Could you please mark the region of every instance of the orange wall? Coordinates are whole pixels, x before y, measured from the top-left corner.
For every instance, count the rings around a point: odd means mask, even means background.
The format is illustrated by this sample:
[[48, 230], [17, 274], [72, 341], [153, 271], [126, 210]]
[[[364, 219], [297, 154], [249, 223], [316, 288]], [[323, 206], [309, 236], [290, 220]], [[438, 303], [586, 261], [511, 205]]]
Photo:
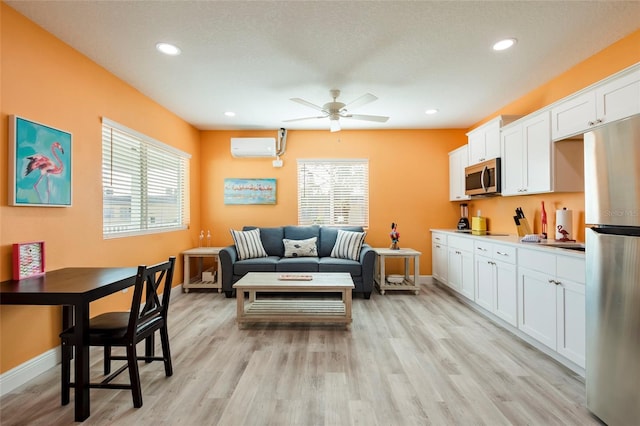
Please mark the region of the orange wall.
[[[194, 155], [191, 162], [191, 188], [196, 195], [200, 192], [199, 159], [200, 135], [198, 130], [143, 95], [4, 4], [0, 4], [1, 18], [1, 115], [0, 160], [0, 259], [0, 280], [10, 279], [12, 275], [11, 262], [12, 243], [44, 239], [46, 246], [46, 269], [51, 270], [69, 266], [132, 266], [157, 262], [192, 246], [196, 236], [191, 230], [147, 236], [102, 240], [101, 156], [101, 117], [107, 117]], [[8, 115], [17, 115], [71, 132], [73, 136], [73, 206], [69, 208], [9, 207], [7, 201], [7, 164], [8, 138], [7, 131]], [[59, 345], [60, 307], [1, 306], [0, 311], [0, 371], [4, 372], [46, 351]], [[111, 296], [91, 305], [92, 315], [110, 308], [125, 308], [130, 293]], [[192, 197], [192, 224], [199, 226], [199, 196]], [[181, 262], [178, 263], [177, 277], [182, 276]], [[178, 278], [173, 285], [182, 281]]]
[[[212, 230], [214, 243], [218, 245], [232, 244], [229, 228], [240, 229], [243, 225], [276, 226], [297, 223], [297, 191], [296, 158], [369, 158], [370, 188], [370, 224], [366, 241], [373, 246], [385, 247], [390, 244], [389, 234], [392, 221], [398, 223], [398, 230], [401, 234], [400, 245], [421, 251], [424, 259], [430, 259], [430, 245], [429, 228], [451, 227], [452, 206], [448, 201], [448, 152], [467, 141], [463, 130], [342, 131], [336, 134], [325, 131], [288, 131], [286, 154], [282, 158], [285, 166], [273, 169], [271, 159], [237, 159], [230, 156], [230, 137], [265, 136], [276, 137], [276, 130], [269, 132], [202, 131], [202, 228]], [[277, 178], [277, 204], [248, 206], [223, 205], [223, 183], [225, 178]], [[428, 261], [421, 273], [430, 273]]]

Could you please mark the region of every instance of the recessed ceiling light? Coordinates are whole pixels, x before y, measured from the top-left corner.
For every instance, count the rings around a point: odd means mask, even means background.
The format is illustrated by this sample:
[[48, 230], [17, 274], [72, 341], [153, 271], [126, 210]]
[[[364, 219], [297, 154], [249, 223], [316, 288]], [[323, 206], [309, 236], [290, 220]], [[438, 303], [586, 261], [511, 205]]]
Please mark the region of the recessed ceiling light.
[[493, 50], [500, 51], [505, 50], [513, 46], [518, 41], [514, 38], [510, 38], [499, 41], [493, 45]]
[[234, 117], [236, 115], [235, 112], [229, 111], [228, 111], [224, 113], [225, 116], [230, 117]]
[[438, 113], [440, 111], [437, 109], [427, 109], [425, 112], [425, 114], [430, 115]]
[[181, 53], [181, 49], [176, 46], [172, 44], [161, 42], [156, 44], [156, 48], [158, 51], [167, 55], [174, 56], [178, 55]]

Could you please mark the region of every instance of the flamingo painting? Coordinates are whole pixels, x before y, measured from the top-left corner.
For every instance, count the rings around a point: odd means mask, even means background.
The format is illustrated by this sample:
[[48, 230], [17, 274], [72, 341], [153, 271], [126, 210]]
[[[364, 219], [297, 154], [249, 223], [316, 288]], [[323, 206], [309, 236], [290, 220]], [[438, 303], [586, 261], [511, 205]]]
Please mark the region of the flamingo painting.
[[[49, 175], [58, 175], [62, 173], [64, 169], [64, 165], [57, 153], [57, 151], [64, 155], [64, 150], [59, 142], [54, 142], [51, 146], [51, 153], [56, 162], [44, 155], [39, 153], [26, 157], [29, 161], [26, 167], [25, 176], [26, 176], [35, 171], [39, 171], [40, 175], [35, 183], [33, 187], [36, 192], [41, 203], [49, 203], [50, 199], [50, 188]], [[38, 189], [38, 186], [44, 177], [46, 184], [46, 200], [43, 200], [42, 195]]]

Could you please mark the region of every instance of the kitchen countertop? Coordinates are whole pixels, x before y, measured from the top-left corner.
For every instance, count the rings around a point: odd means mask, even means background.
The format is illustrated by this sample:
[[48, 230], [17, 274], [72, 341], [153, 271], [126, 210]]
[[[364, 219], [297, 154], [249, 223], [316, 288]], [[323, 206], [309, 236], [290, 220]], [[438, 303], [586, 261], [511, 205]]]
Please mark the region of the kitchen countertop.
[[511, 245], [520, 248], [539, 250], [548, 252], [551, 251], [558, 254], [567, 255], [584, 258], [584, 252], [561, 247], [569, 245], [576, 247], [584, 247], [584, 242], [556, 242], [554, 239], [542, 240], [538, 243], [530, 242], [521, 242], [517, 235], [500, 233], [500, 235], [474, 235], [470, 233], [462, 232], [452, 229], [430, 229], [431, 232], [439, 232], [454, 236], [462, 237]]

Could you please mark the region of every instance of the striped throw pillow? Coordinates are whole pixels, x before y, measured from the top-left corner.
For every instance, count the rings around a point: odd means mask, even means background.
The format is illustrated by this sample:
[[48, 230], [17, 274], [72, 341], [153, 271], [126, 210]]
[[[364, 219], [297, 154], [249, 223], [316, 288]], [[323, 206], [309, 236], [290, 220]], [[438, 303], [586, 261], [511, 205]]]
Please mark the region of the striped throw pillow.
[[336, 242], [331, 253], [331, 257], [354, 260], [359, 260], [360, 252], [367, 232], [355, 232], [338, 230], [337, 235]]
[[260, 230], [258, 228], [248, 231], [238, 231], [231, 229], [230, 231], [232, 235], [238, 256], [239, 260], [264, 257], [268, 256], [264, 248], [260, 238]]

